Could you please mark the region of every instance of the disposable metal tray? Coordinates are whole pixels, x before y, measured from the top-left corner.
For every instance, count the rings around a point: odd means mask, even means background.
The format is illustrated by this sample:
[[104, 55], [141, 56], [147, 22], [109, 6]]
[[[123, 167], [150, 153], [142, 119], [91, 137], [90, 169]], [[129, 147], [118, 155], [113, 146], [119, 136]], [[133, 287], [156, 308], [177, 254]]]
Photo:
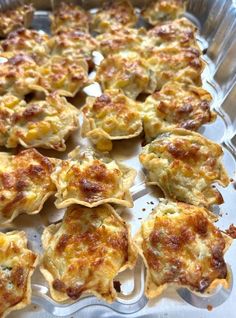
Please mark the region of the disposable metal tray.
[[[37, 269], [32, 280], [32, 305], [19, 312], [12, 313], [9, 317], [13, 318], [46, 317], [92, 317], [96, 318], [109, 317], [115, 318], [122, 317], [175, 318], [187, 317], [196, 318], [210, 317], [219, 318], [225, 317], [230, 318], [236, 317], [236, 288], [233, 282], [233, 278], [236, 274], [236, 244], [234, 241], [226, 255], [227, 266], [232, 273], [231, 289], [227, 290], [220, 287], [211, 295], [200, 296], [184, 288], [174, 289], [167, 289], [161, 296], [154, 300], [148, 302], [144, 294], [145, 269], [140, 258], [134, 270], [122, 273], [115, 279], [121, 281], [121, 292], [117, 301], [110, 305], [91, 296], [83, 298], [76, 302], [67, 302], [63, 304], [58, 304], [51, 299], [46, 282]], [[231, 180], [230, 184], [226, 189], [219, 187], [224, 199], [225, 203], [214, 208], [214, 212], [220, 216], [217, 225], [223, 230], [227, 229], [231, 223], [236, 224], [236, 185], [235, 178], [236, 156], [236, 41], [236, 9], [232, 1], [212, 0], [189, 0], [186, 16], [199, 27], [199, 43], [207, 53], [203, 57], [206, 63], [206, 68], [202, 76], [203, 80], [203, 85], [213, 96], [212, 108], [219, 114], [216, 122], [202, 127], [200, 133], [223, 146], [224, 152], [223, 160]], [[138, 173], [135, 184], [131, 189], [135, 206], [131, 209], [120, 208], [119, 210], [123, 218], [132, 225], [132, 235], [137, 231], [142, 220], [146, 218], [158, 201], [158, 193], [156, 189], [146, 186], [144, 182], [145, 177], [138, 159], [138, 155], [141, 149], [140, 137], [132, 140], [115, 142], [112, 156], [118, 160], [122, 160], [130, 166], [134, 167]], [[42, 254], [41, 237], [43, 229], [51, 223], [61, 219], [64, 211], [55, 209], [52, 198], [46, 203], [40, 214], [32, 216], [22, 215], [17, 218], [11, 227], [0, 229], [4, 231], [15, 229], [21, 229], [27, 232], [30, 248]], [[57, 5], [59, 1], [34, 1], [37, 9], [33, 23], [33, 28], [49, 32], [50, 24], [48, 15], [53, 5]], [[82, 139], [77, 132], [67, 141], [67, 151], [61, 154], [54, 151], [38, 149], [45, 155], [63, 158], [77, 145], [86, 146], [86, 139]], [[101, 1], [85, 0], [76, 2], [87, 8], [99, 7]], [[134, 5], [138, 7], [144, 5], [145, 1], [133, 1]], [[90, 87], [90, 92], [94, 93], [95, 89]]]

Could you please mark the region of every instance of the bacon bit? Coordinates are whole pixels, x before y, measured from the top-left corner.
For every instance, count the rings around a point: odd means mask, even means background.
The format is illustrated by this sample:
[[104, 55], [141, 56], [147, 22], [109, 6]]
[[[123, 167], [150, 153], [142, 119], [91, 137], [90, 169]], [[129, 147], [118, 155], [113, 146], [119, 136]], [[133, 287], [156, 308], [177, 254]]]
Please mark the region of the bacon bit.
[[121, 285], [120, 281], [114, 281], [113, 284], [114, 287], [117, 292], [120, 293], [121, 291]]
[[56, 290], [60, 292], [64, 292], [66, 288], [66, 286], [64, 282], [63, 282], [59, 279], [55, 279], [52, 284], [52, 287]]
[[208, 305], [207, 308], [208, 311], [212, 311], [213, 310], [213, 306], [212, 305]]
[[78, 299], [83, 291], [83, 284], [82, 286], [68, 287], [66, 290], [67, 295], [72, 299], [74, 300]]
[[228, 227], [230, 228], [225, 231], [231, 238], [236, 239], [236, 226], [233, 224], [232, 224]]

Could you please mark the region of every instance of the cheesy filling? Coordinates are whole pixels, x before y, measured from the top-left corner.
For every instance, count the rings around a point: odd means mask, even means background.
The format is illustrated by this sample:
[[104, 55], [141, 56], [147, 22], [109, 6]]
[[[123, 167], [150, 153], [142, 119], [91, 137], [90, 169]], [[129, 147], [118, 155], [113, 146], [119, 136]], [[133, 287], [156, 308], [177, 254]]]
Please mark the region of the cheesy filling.
[[67, 210], [62, 222], [56, 225], [52, 225], [45, 229], [42, 239], [45, 252], [42, 260], [41, 271], [49, 283], [51, 294], [56, 301], [63, 301], [69, 299], [77, 300], [84, 293], [91, 293], [109, 302], [115, 301], [117, 295], [113, 285], [113, 280], [118, 273], [128, 267], [133, 268], [136, 258], [136, 253], [130, 238], [129, 228], [110, 205], [101, 205], [98, 207], [90, 209], [77, 205], [73, 205]]
[[147, 298], [152, 298], [161, 294], [168, 285], [174, 285], [187, 287], [195, 291], [200, 292], [210, 291], [214, 287], [223, 283], [228, 284], [227, 279], [227, 267], [224, 258], [224, 253], [231, 242], [230, 238], [222, 234], [218, 228], [214, 226], [213, 221], [217, 220], [216, 216], [207, 210], [187, 204], [174, 202], [163, 200], [154, 210], [147, 220], [142, 223], [141, 228], [134, 239], [139, 252], [143, 258], [148, 271], [146, 279], [145, 290]]
[[80, 204], [89, 207], [97, 206], [103, 203], [115, 203], [129, 207], [133, 206], [132, 199], [129, 190], [132, 184], [136, 174], [135, 170], [130, 168], [107, 157], [103, 157], [90, 150], [83, 152], [77, 148], [69, 155], [70, 159], [62, 161], [52, 175], [52, 178], [57, 188], [57, 199], [55, 203], [58, 208], [66, 207], [72, 204]]
[[138, 111], [139, 107], [138, 103], [130, 99], [124, 95], [118, 90], [107, 90], [100, 97], [94, 98], [93, 97], [87, 98], [86, 104], [83, 108], [84, 121], [82, 128], [82, 135], [86, 136], [92, 140], [99, 150], [111, 150], [109, 140], [129, 139], [139, 135], [142, 130], [142, 123], [140, 115]]
[[216, 113], [210, 110], [210, 105], [212, 98], [210, 94], [205, 89], [191, 85], [175, 82], [167, 82], [160, 91], [158, 91], [147, 97], [146, 101], [142, 104], [142, 115], [146, 139], [149, 140], [154, 139], [159, 134], [166, 129], [183, 128], [191, 130], [198, 130], [201, 125], [214, 121], [216, 117]]
[[0, 316], [4, 317], [14, 310], [22, 309], [30, 303], [31, 293], [31, 285], [30, 287], [31, 276], [37, 264], [38, 259], [37, 255], [27, 248], [27, 239], [25, 233], [22, 231], [12, 231], [14, 232], [0, 233], [0, 304]]
[[51, 180], [51, 176], [56, 160], [45, 157], [39, 153], [34, 149], [29, 149], [21, 152], [16, 155], [12, 155], [7, 153], [0, 153], [0, 219], [1, 223], [11, 222], [18, 215], [23, 213], [30, 214], [36, 214], [42, 209], [43, 205], [47, 198], [55, 192], [55, 187]]
[[175, 129], [173, 130], [166, 130], [165, 134], [161, 135], [152, 142], [143, 148], [143, 150], [139, 157], [141, 162], [146, 170], [148, 175], [148, 181], [159, 186], [163, 191], [166, 197], [199, 206], [204, 206], [208, 207], [214, 204], [219, 204], [223, 203], [223, 199], [220, 193], [211, 185], [215, 182], [219, 182], [222, 186], [227, 186], [229, 182], [227, 174], [221, 162], [221, 157], [223, 153], [221, 146], [209, 140], [197, 133], [182, 129]]

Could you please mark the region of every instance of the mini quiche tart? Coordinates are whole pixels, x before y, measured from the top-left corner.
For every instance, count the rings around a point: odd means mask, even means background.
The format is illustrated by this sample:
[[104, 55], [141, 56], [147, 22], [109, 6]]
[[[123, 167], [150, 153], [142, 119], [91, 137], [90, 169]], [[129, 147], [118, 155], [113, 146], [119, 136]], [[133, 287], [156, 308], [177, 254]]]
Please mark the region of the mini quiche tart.
[[23, 27], [29, 27], [33, 19], [34, 11], [33, 7], [30, 5], [25, 5], [21, 6], [17, 7], [19, 8], [10, 9], [6, 11], [0, 12], [0, 37], [6, 37], [9, 33], [18, 28]]
[[138, 29], [130, 28], [113, 28], [107, 32], [95, 37], [99, 44], [99, 49], [105, 57], [106, 56], [124, 51], [132, 51], [136, 52], [140, 54], [142, 53], [142, 45], [145, 38], [146, 40], [146, 30], [143, 28]]
[[38, 256], [27, 248], [27, 239], [24, 231], [13, 231], [6, 233], [0, 233], [0, 308], [0, 317], [4, 318], [11, 312], [25, 307], [31, 302], [31, 277], [38, 262]]
[[72, 57], [52, 56], [49, 60], [47, 64], [42, 65], [37, 72], [41, 75], [40, 76], [37, 82], [33, 87], [36, 90], [42, 91], [48, 94], [56, 91], [60, 95], [64, 96], [71, 97], [75, 96], [85, 85], [88, 79], [88, 67], [86, 62], [82, 59], [76, 59]]
[[158, 90], [167, 82], [171, 80], [190, 83], [201, 87], [201, 74], [204, 68], [204, 63], [201, 59], [199, 51], [195, 48], [191, 47], [187, 48], [171, 47], [167, 47], [165, 48], [155, 48], [146, 51], [146, 54], [150, 56], [147, 60], [149, 67], [155, 75], [156, 87]]
[[[36, 63], [33, 58], [26, 54], [21, 53], [17, 54], [10, 53], [8, 57], [5, 62], [1, 63], [0, 72], [0, 95], [7, 93], [17, 94], [15, 95], [23, 96], [31, 92], [32, 92], [33, 87], [37, 82], [39, 77], [38, 68]], [[0, 57], [5, 59], [4, 52], [2, 55], [0, 52]]]
[[195, 25], [192, 24], [189, 20], [185, 18], [181, 18], [173, 21], [168, 21], [159, 25], [158, 25], [151, 29], [147, 32], [147, 36], [145, 40], [145, 45], [150, 48], [156, 46], [165, 47], [169, 46], [186, 47], [194, 47], [200, 51], [200, 49], [197, 43], [196, 38], [197, 29]]
[[91, 29], [96, 32], [101, 33], [107, 32], [110, 29], [118, 27], [126, 28], [131, 27], [135, 25], [137, 21], [137, 17], [134, 10], [133, 6], [129, 0], [121, 0], [113, 1], [109, 0], [104, 2], [103, 6], [93, 15], [92, 14]]
[[34, 59], [37, 64], [41, 64], [45, 62], [50, 52], [49, 41], [49, 36], [42, 31], [31, 30], [23, 28], [20, 28], [15, 31], [11, 32], [6, 39], [1, 42], [0, 48], [2, 52], [13, 52], [17, 54], [22, 53], [26, 53], [30, 55]]
[[63, 208], [73, 204], [80, 204], [91, 208], [106, 203], [113, 203], [122, 205], [128, 207], [133, 207], [133, 202], [129, 190], [133, 183], [136, 174], [135, 170], [124, 165], [100, 154], [96, 153], [90, 149], [83, 152], [78, 147], [68, 155], [70, 159], [62, 161], [52, 175], [52, 179], [57, 188], [56, 198], [57, 197], [55, 204], [57, 208]]
[[50, 45], [52, 49], [52, 55], [60, 55], [78, 59], [78, 58], [82, 58], [86, 60], [89, 66], [92, 67], [93, 65], [93, 58], [92, 53], [97, 49], [98, 45], [97, 40], [88, 33], [81, 31], [72, 30], [67, 32], [61, 32], [50, 39]]
[[191, 85], [175, 82], [167, 82], [160, 91], [158, 91], [150, 95], [142, 105], [143, 113], [143, 121], [146, 140], [150, 141], [167, 128], [183, 128], [191, 130], [195, 130], [199, 129], [201, 125], [214, 121], [216, 117], [216, 113], [210, 110], [210, 105], [212, 98], [210, 94], [205, 89]]
[[136, 102], [122, 94], [119, 90], [107, 90], [101, 96], [96, 98], [92, 97], [88, 97], [86, 103], [82, 110], [83, 112], [83, 117], [82, 136], [88, 137], [96, 146], [99, 151], [110, 151], [112, 148], [112, 144], [111, 140], [129, 139], [138, 136], [143, 130], [141, 117], [139, 111], [139, 103]]
[[185, 0], [152, 0], [142, 12], [142, 17], [150, 23], [150, 24], [154, 25], [162, 23], [164, 21], [174, 20], [178, 18], [185, 12], [186, 8]]
[[34, 149], [29, 149], [21, 152], [16, 155], [12, 155], [8, 153], [0, 153], [0, 223], [6, 223], [10, 222], [20, 214], [25, 213], [29, 215], [39, 213], [48, 197], [55, 192], [55, 187], [51, 179], [51, 173], [53, 172], [56, 161], [56, 159], [50, 159], [40, 154]]
[[50, 16], [51, 20], [51, 31], [53, 34], [75, 30], [79, 30], [83, 31], [88, 32], [89, 28], [90, 14], [84, 10], [84, 9], [77, 5], [75, 5], [71, 3], [66, 3], [66, 0], [65, 2], [61, 2], [58, 7], [54, 10], [53, 14]]
[[83, 293], [92, 294], [110, 303], [116, 299], [117, 295], [113, 285], [113, 280], [118, 273], [128, 268], [133, 268], [136, 261], [136, 251], [131, 240], [129, 227], [126, 224], [110, 205], [106, 204], [91, 209], [77, 205], [69, 207], [61, 224], [52, 225], [45, 229], [42, 238], [43, 246], [45, 250], [40, 268], [42, 272], [49, 284], [52, 298], [57, 301], [64, 301], [70, 299], [77, 300]]
[[228, 288], [230, 279], [224, 259], [224, 254], [231, 243], [231, 239], [226, 235], [222, 234], [220, 230], [212, 223], [216, 220], [216, 216], [206, 209], [182, 203], [173, 202], [164, 200], [156, 207], [147, 220], [143, 222], [140, 229], [135, 238], [135, 243], [139, 252], [143, 259], [147, 269], [147, 274], [145, 288], [145, 293], [148, 298], [153, 298], [159, 295], [170, 285], [186, 287], [194, 291], [203, 293], [212, 291], [220, 284]]
[[127, 97], [134, 99], [141, 93], [153, 93], [156, 87], [155, 75], [149, 67], [145, 60], [140, 57], [136, 53], [132, 52], [123, 52], [123, 54], [116, 54], [108, 57], [104, 59], [98, 67], [96, 76], [96, 80], [102, 85], [103, 90], [110, 89], [121, 89]]
[[158, 185], [163, 191], [166, 197], [198, 206], [203, 206], [208, 207], [214, 204], [219, 204], [223, 203], [223, 199], [221, 195], [216, 189], [212, 187], [213, 183], [217, 182], [224, 186], [229, 185], [229, 179], [225, 170], [221, 162], [221, 157], [223, 153], [221, 146], [209, 140], [197, 133], [180, 128], [178, 129], [168, 130], [157, 138], [151, 143], [144, 147], [142, 152], [139, 157], [141, 162], [148, 173], [148, 179], [151, 184]]
[[[55, 93], [49, 95], [43, 100], [34, 100], [27, 104], [24, 100], [21, 100], [14, 96], [10, 95], [5, 95], [0, 98], [0, 117], [3, 113], [2, 125], [0, 125], [0, 145], [6, 146], [8, 148], [15, 148], [19, 144], [26, 148], [33, 147], [38, 147], [49, 148], [60, 151], [64, 151], [66, 149], [65, 140], [70, 134], [72, 132], [78, 129], [79, 125], [79, 119], [78, 121], [79, 112], [77, 108], [72, 105], [64, 98]], [[4, 116], [4, 114], [8, 114], [8, 116]], [[7, 132], [8, 132], [8, 137], [6, 138]], [[6, 132], [5, 131], [8, 127], [8, 131]]]

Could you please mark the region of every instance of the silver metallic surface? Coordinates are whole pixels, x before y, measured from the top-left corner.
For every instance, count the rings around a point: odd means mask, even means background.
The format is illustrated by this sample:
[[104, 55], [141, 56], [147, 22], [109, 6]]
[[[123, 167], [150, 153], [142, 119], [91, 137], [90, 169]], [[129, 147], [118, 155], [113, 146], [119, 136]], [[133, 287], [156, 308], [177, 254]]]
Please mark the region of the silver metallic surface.
[[[167, 318], [180, 318], [184, 317], [199, 318], [209, 317], [220, 318], [224, 317], [231, 318], [236, 317], [236, 288], [233, 282], [233, 278], [236, 274], [236, 243], [234, 242], [226, 255], [226, 260], [232, 273], [231, 287], [228, 291], [221, 287], [211, 295], [200, 296], [184, 288], [175, 289], [170, 287], [158, 298], [148, 302], [143, 293], [145, 272], [140, 259], [135, 270], [119, 274], [118, 279], [121, 283], [121, 291], [118, 301], [110, 305], [98, 300], [94, 297], [84, 297], [76, 303], [57, 304], [50, 297], [46, 283], [39, 271], [36, 271], [33, 277], [33, 286], [32, 305], [19, 312], [12, 313], [9, 317], [13, 318], [46, 317], [60, 316], [85, 318], [92, 317], [96, 318], [109, 317], [115, 318], [122, 317]], [[218, 114], [216, 122], [202, 127], [200, 131], [203, 135], [221, 144], [224, 150], [224, 163], [230, 176], [233, 180], [226, 189], [219, 187], [226, 203], [212, 210], [221, 216], [217, 224], [224, 231], [232, 223], [236, 224], [236, 185], [235, 178], [236, 156], [236, 43], [236, 9], [231, 1], [213, 0], [189, 0], [188, 5], [188, 17], [199, 26], [200, 32], [198, 39], [202, 48], [207, 50], [207, 56], [203, 56], [207, 66], [203, 74], [203, 85], [213, 96], [212, 108], [216, 110]], [[145, 177], [137, 157], [141, 149], [140, 138], [133, 140], [115, 142], [112, 154], [116, 159], [123, 160], [138, 171], [136, 183], [131, 190], [134, 201], [134, 208], [130, 209], [119, 208], [121, 215], [132, 225], [132, 236], [137, 230], [142, 220], [146, 218], [158, 201], [162, 193], [157, 193], [156, 189], [144, 185]], [[22, 215], [17, 218], [10, 229], [19, 228], [25, 230], [28, 236], [30, 247], [37, 251], [42, 252], [40, 237], [44, 227], [53, 222], [60, 220], [63, 214], [63, 210], [57, 211], [51, 198], [39, 215], [31, 216]], [[32, 27], [49, 32], [49, 26], [48, 11], [37, 11]], [[50, 9], [52, 5], [57, 5], [60, 0], [45, 1], [35, 0], [36, 7], [41, 10]], [[68, 142], [68, 152], [78, 144], [86, 146], [86, 141], [75, 135]], [[99, 5], [102, 1], [92, 0], [74, 1], [88, 8]], [[59, 157], [59, 153], [43, 150], [44, 154]], [[146, 1], [133, 1], [135, 5], [143, 5]], [[205, 308], [213, 306], [213, 310], [209, 311]], [[0, 5], [5, 1], [0, 0]]]

